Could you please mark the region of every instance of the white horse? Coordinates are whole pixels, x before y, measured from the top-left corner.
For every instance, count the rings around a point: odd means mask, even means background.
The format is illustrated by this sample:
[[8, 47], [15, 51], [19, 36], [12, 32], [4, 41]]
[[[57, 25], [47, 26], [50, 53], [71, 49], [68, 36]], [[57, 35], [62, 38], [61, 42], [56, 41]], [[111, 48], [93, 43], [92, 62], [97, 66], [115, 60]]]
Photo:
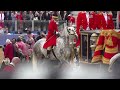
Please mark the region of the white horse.
[[71, 53], [70, 57], [72, 58], [69, 60], [74, 61], [74, 57], [76, 57], [77, 61], [79, 61], [79, 50], [80, 52], [79, 48], [80, 50], [79, 46], [78, 48], [75, 48], [75, 44], [77, 44], [73, 41], [78, 38], [78, 36], [76, 32], [76, 27], [74, 26], [67, 27], [67, 25], [62, 32], [61, 36], [62, 35], [64, 37], [65, 41], [66, 45], [65, 43], [66, 47], [67, 48], [71, 51], [70, 55]]
[[[58, 60], [59, 58], [60, 62], [62, 60], [69, 60], [71, 58], [73, 59], [74, 56], [73, 53], [70, 53], [75, 50], [71, 49], [71, 46], [69, 46], [74, 44], [72, 43], [71, 43], [77, 34], [76, 35], [75, 28], [73, 27], [65, 27], [63, 31], [60, 32], [60, 37], [57, 38], [56, 45], [53, 49], [54, 52], [50, 53], [50, 58], [48, 59], [52, 60], [56, 60], [56, 59]], [[46, 38], [43, 38], [39, 40], [34, 44], [33, 49], [33, 56], [32, 58], [33, 64], [36, 68], [36, 64], [38, 60], [40, 60], [44, 59], [44, 56], [45, 58], [47, 54], [47, 50], [43, 48], [44, 43], [46, 42]]]

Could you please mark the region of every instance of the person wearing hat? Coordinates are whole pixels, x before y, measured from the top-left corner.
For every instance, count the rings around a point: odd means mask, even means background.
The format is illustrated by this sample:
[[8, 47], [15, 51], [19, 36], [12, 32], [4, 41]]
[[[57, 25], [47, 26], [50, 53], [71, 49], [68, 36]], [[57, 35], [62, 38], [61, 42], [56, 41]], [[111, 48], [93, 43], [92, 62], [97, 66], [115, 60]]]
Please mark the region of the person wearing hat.
[[8, 38], [6, 41], [6, 46], [4, 50], [4, 54], [5, 58], [9, 58], [10, 59], [10, 63], [11, 62], [14, 56], [14, 49], [12, 43]]
[[47, 58], [51, 57], [50, 56], [50, 52], [53, 46], [56, 46], [56, 43], [57, 35], [59, 35], [58, 28], [57, 23], [58, 25], [58, 17], [55, 15], [53, 15], [51, 20], [50, 21], [49, 25], [48, 26], [48, 33], [46, 39], [46, 41], [43, 47], [45, 49], [47, 49]]

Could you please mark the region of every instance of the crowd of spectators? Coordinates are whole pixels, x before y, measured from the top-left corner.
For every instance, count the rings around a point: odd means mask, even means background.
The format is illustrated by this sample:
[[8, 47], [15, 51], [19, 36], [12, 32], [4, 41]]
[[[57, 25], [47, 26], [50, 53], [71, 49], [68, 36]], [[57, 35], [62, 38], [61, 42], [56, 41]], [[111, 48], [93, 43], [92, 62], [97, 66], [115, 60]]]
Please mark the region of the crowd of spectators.
[[2, 28], [6, 28], [7, 27], [9, 32], [11, 31], [15, 31], [15, 21], [16, 19], [18, 23], [17, 24], [17, 28], [18, 32], [22, 31], [20, 30], [25, 31], [26, 27], [27, 28], [31, 29], [32, 27], [32, 21], [30, 20], [34, 20], [35, 21], [34, 26], [35, 29], [38, 29], [39, 26], [40, 30], [44, 30], [43, 29], [47, 30], [47, 26], [49, 22], [49, 19], [50, 21], [52, 15], [54, 14], [58, 15], [60, 21], [65, 20], [65, 22], [68, 18], [67, 17], [70, 13], [70, 11], [0, 11], [0, 25]]

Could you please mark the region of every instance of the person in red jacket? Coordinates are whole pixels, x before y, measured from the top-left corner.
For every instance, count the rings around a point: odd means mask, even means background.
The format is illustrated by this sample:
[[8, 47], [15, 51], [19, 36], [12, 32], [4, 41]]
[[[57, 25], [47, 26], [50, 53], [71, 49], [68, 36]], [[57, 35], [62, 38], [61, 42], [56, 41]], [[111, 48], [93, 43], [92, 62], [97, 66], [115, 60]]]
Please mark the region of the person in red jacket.
[[107, 13], [106, 11], [102, 12], [103, 11], [99, 11], [96, 17], [97, 28], [100, 29], [104, 29], [105, 30], [110, 29], [114, 29], [114, 24], [112, 18], [112, 13], [110, 12]]
[[107, 20], [107, 13], [105, 12], [104, 14], [102, 11], [98, 11], [97, 15], [96, 16], [97, 29], [107, 29], [107, 22], [106, 24]]
[[18, 29], [21, 29], [22, 27], [22, 25], [23, 21], [22, 23], [23, 17], [22, 12], [21, 11], [17, 13], [16, 16], [16, 20], [20, 23], [18, 25]]
[[4, 54], [5, 58], [9, 58], [10, 59], [10, 63], [12, 59], [13, 59], [14, 55], [14, 49], [12, 43], [8, 38], [6, 41], [6, 46], [4, 50]]
[[47, 49], [47, 58], [51, 57], [50, 56], [50, 52], [53, 46], [56, 46], [56, 41], [58, 33], [59, 35], [58, 29], [58, 25], [57, 27], [58, 21], [58, 17], [55, 15], [53, 15], [51, 20], [50, 21], [49, 25], [48, 26], [48, 33], [46, 39], [46, 41], [43, 47], [45, 49]]
[[76, 32], [78, 36], [78, 38], [76, 42], [76, 46], [77, 48], [80, 44], [80, 30], [86, 30], [88, 26], [89, 25], [87, 20], [86, 11], [80, 11], [78, 14], [77, 18], [76, 27]]
[[96, 22], [95, 21], [96, 17], [96, 13], [94, 11], [90, 11], [89, 15], [90, 13], [89, 20], [89, 26], [90, 30], [95, 30], [96, 28]]
[[78, 14], [77, 21], [77, 26], [78, 28], [82, 27], [83, 30], [86, 30], [89, 24], [88, 23], [86, 13], [87, 15], [86, 11], [82, 11]]
[[111, 11], [108, 11], [107, 14], [107, 29], [114, 29], [115, 28], [113, 20], [113, 15]]

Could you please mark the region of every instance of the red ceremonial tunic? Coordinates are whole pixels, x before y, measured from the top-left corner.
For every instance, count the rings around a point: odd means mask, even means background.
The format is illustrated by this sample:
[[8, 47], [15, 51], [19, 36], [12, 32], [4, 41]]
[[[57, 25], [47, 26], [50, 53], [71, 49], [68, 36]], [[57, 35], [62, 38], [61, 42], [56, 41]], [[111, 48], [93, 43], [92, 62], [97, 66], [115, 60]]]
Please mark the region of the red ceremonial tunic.
[[11, 62], [14, 56], [14, 51], [12, 43], [8, 44], [5, 48], [4, 53], [5, 58], [9, 58], [10, 59], [10, 63]]
[[113, 16], [112, 14], [107, 14], [107, 29], [114, 29], [115, 27], [114, 28]]
[[80, 12], [79, 14], [78, 12], [77, 21], [77, 26], [76, 24], [77, 27], [76, 32], [78, 36], [78, 39], [76, 43], [76, 47], [80, 45], [80, 27], [82, 26], [84, 30], [86, 30], [88, 25], [86, 14], [85, 12]]
[[96, 25], [95, 21], [96, 17], [95, 19], [96, 13], [94, 12], [90, 12], [89, 22], [89, 26], [90, 30], [95, 30], [96, 29]]
[[95, 50], [94, 55], [92, 59], [92, 62], [96, 62], [102, 60], [103, 63], [105, 64], [109, 64], [110, 59], [116, 54], [118, 53], [119, 49], [119, 38], [120, 38], [117, 32], [113, 30], [103, 30], [98, 38], [97, 45]]
[[97, 18], [98, 22], [98, 29], [107, 29], [107, 23], [104, 17], [103, 13], [99, 13]]
[[104, 13], [100, 13], [96, 15], [96, 27], [99, 29], [105, 29], [103, 30], [110, 29], [114, 29], [114, 23], [112, 19], [112, 14], [107, 14], [107, 20], [105, 20], [105, 18], [103, 14]]
[[56, 30], [58, 33], [58, 28], [56, 23], [52, 18], [51, 20], [48, 27], [48, 34], [46, 38], [46, 41], [43, 47], [44, 48], [46, 49], [50, 46], [56, 46], [56, 42], [57, 36], [55, 34]]

